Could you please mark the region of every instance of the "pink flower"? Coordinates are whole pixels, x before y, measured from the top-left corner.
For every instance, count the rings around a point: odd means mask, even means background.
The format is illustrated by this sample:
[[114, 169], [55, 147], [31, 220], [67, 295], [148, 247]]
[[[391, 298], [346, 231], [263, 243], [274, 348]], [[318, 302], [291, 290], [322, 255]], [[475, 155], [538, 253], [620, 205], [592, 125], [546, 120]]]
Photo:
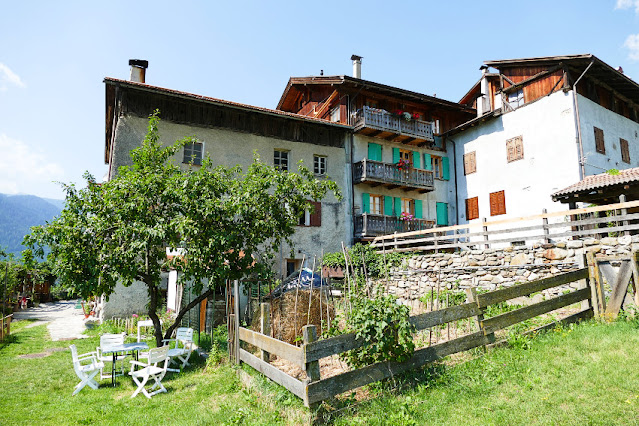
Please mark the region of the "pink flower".
[[139, 316], [137, 314], [133, 314], [132, 316], [133, 318], [137, 318]]

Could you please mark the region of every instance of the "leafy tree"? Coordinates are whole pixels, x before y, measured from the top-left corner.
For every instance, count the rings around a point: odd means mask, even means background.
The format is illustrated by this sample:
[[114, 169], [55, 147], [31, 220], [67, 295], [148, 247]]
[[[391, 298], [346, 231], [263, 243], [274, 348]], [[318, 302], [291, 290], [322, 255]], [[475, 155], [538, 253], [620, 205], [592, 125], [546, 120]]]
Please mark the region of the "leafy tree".
[[[213, 166], [208, 157], [203, 160], [201, 167], [190, 166], [183, 170], [171, 160], [185, 144], [195, 142], [191, 137], [183, 139], [166, 148], [159, 143], [158, 111], [149, 118], [148, 132], [141, 146], [131, 151], [132, 166], [119, 168], [116, 178], [98, 185], [90, 174], [84, 174], [88, 186], [79, 190], [73, 185], [65, 185], [66, 207], [59, 216], [45, 226], [34, 227], [25, 242], [38, 256], [46, 244], [51, 251], [49, 256], [53, 269], [63, 284], [84, 297], [103, 294], [110, 295], [118, 282], [128, 286], [139, 280], [146, 284], [149, 298], [148, 313], [154, 324], [156, 341], [159, 346], [163, 337], [157, 312], [161, 305], [160, 294], [161, 272], [172, 267], [179, 268], [182, 282], [194, 281], [194, 294], [201, 294], [178, 312], [176, 320], [168, 329], [164, 337], [168, 338], [188, 311], [210, 295], [227, 280], [239, 279], [248, 274], [270, 270], [272, 260], [282, 241], [290, 243], [301, 213], [312, 207], [307, 199], [320, 200], [330, 191], [341, 197], [336, 184], [328, 180], [317, 180], [310, 171], [300, 164], [296, 173], [284, 172], [260, 162], [257, 156], [245, 172], [239, 167]], [[182, 249], [184, 255], [167, 260], [166, 247]]]

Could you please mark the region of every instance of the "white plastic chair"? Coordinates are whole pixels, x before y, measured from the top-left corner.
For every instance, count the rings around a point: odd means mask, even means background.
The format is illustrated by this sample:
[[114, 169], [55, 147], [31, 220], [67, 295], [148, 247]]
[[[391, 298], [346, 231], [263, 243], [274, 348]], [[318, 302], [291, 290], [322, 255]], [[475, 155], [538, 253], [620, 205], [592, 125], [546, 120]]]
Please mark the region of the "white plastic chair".
[[[166, 388], [162, 385], [161, 381], [166, 374], [169, 361], [168, 353], [169, 351], [169, 345], [150, 349], [148, 353], [148, 363], [144, 363], [137, 361], [130, 361], [131, 365], [131, 370], [129, 373], [138, 387], [130, 398], [134, 398], [140, 391], [149, 399], [154, 395], [161, 392], [167, 392]], [[151, 393], [144, 387], [149, 379], [153, 379], [155, 383], [150, 389]], [[135, 371], [135, 366], [143, 367]]]
[[98, 361], [95, 352], [90, 352], [80, 355], [78, 355], [76, 346], [73, 343], [70, 347], [72, 355], [74, 369], [76, 374], [81, 380], [79, 384], [75, 386], [75, 389], [72, 395], [74, 396], [87, 385], [93, 389], [98, 389], [98, 383], [93, 379], [100, 371], [104, 367], [103, 363]]
[[194, 330], [191, 328], [180, 327], [176, 329], [176, 334], [174, 339], [163, 339], [163, 344], [170, 345], [170, 342], [175, 342], [175, 347], [169, 350], [168, 355], [172, 362], [179, 364], [181, 363], [178, 369], [173, 369], [169, 368], [168, 371], [176, 372], [180, 372], [185, 366], [190, 365], [188, 361], [192, 352], [194, 346], [193, 337]]
[[[103, 363], [113, 362], [113, 354], [103, 354], [101, 349], [110, 346], [116, 346], [124, 344], [125, 335], [122, 333], [120, 334], [105, 334], [100, 337], [100, 346], [96, 348], [97, 358]], [[111, 370], [117, 370], [117, 363], [121, 362], [121, 372], [115, 376], [124, 375], [124, 360], [129, 356], [126, 354], [118, 354], [115, 358], [116, 367]], [[100, 379], [112, 378], [111, 373], [107, 374], [101, 368], [100, 373]]]

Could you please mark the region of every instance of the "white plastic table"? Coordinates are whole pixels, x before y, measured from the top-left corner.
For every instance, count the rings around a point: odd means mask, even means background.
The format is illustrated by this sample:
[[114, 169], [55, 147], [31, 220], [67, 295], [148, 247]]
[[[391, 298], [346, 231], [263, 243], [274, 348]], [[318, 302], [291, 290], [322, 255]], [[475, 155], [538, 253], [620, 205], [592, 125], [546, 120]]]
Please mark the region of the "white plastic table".
[[106, 354], [111, 353], [113, 357], [112, 366], [112, 386], [116, 387], [115, 386], [116, 382], [115, 378], [116, 376], [115, 372], [116, 358], [118, 353], [125, 352], [133, 352], [136, 360], [138, 359], [138, 350], [147, 350], [150, 348], [146, 342], [134, 342], [132, 343], [126, 343], [119, 345], [106, 346], [101, 348], [102, 353]]

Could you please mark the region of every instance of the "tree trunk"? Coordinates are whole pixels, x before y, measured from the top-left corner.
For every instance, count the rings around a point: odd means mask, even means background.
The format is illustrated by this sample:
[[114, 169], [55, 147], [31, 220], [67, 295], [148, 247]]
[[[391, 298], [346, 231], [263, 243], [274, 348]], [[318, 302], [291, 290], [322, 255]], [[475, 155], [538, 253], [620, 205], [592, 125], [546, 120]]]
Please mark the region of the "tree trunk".
[[156, 343], [157, 347], [162, 347], [162, 331], [161, 327], [160, 320], [157, 314], [158, 301], [159, 295], [157, 286], [152, 284], [147, 283], [148, 290], [149, 294], [149, 309], [148, 314], [153, 323], [154, 327], [154, 335], [156, 339]]
[[173, 332], [178, 326], [180, 322], [184, 316], [187, 312], [209, 296], [215, 293], [215, 288], [208, 288], [206, 291], [193, 300], [186, 306], [180, 310], [174, 322], [168, 329], [165, 335], [164, 339], [170, 339]]

